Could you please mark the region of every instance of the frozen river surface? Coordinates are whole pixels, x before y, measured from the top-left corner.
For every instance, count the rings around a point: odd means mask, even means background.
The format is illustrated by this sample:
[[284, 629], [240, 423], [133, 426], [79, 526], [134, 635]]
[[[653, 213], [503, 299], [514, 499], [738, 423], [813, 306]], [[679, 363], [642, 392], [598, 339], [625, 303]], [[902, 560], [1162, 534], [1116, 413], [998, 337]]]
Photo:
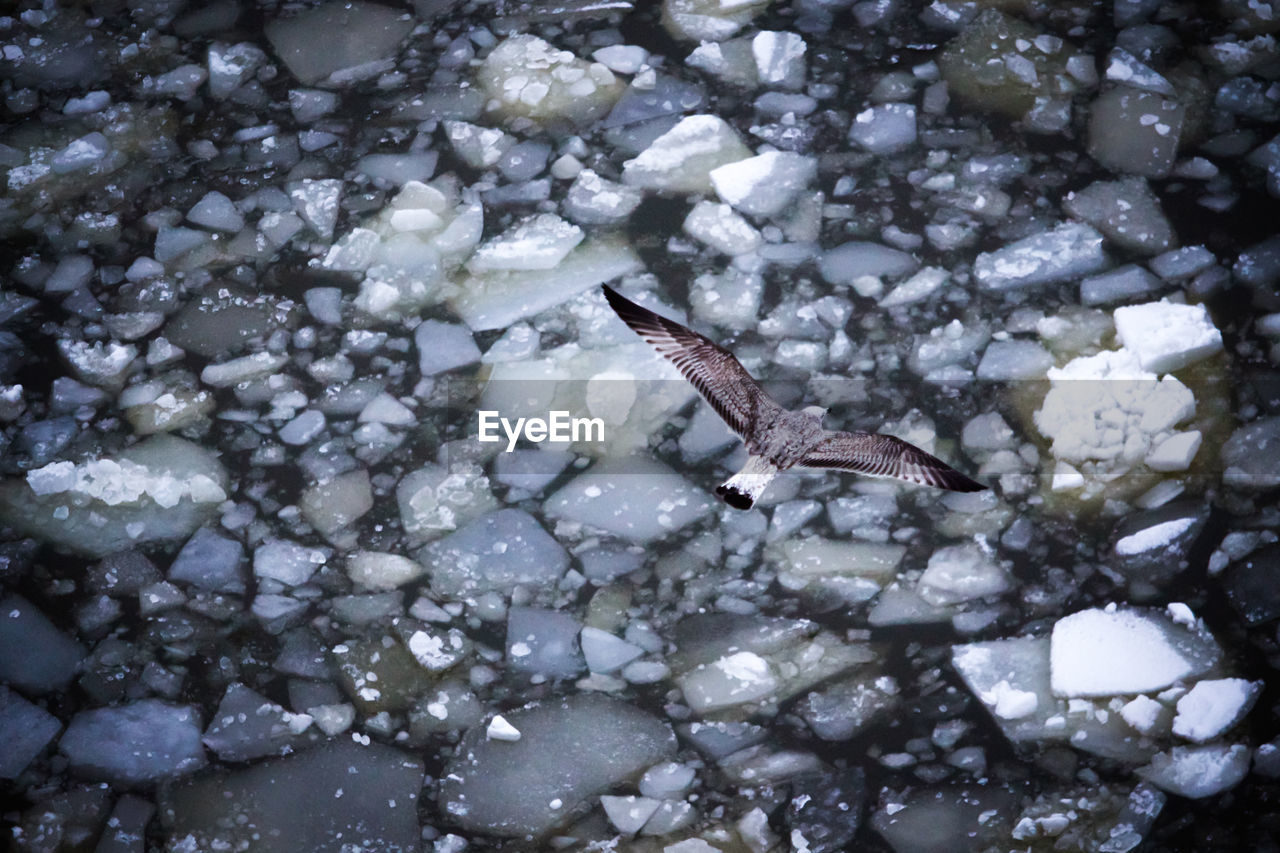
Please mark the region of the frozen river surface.
[[[224, 851], [631, 851], [635, 853], [1275, 851], [1280, 828], [1280, 104], [1280, 1], [788, 0], [457, 0], [282, 2], [275, 0], [17, 0], [0, 17], [0, 816], [13, 850], [112, 853]], [[826, 428], [893, 433], [991, 487], [964, 495], [824, 470], [785, 471], [749, 512], [728, 508], [713, 492], [747, 455], [710, 406], [604, 303], [602, 283], [728, 347], [782, 405], [826, 407]]]

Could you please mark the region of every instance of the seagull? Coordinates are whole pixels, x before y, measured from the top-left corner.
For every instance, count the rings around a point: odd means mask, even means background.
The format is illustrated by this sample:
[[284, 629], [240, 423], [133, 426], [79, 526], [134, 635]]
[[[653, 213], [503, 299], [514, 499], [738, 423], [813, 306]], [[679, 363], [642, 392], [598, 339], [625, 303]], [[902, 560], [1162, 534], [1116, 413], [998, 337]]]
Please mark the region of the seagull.
[[812, 405], [797, 411], [787, 410], [766, 394], [731, 352], [706, 337], [630, 301], [609, 286], [603, 285], [604, 296], [617, 315], [636, 333], [672, 362], [734, 432], [744, 440], [749, 456], [744, 468], [715, 489], [716, 495], [733, 508], [749, 510], [778, 473], [796, 466], [850, 471], [874, 477], [891, 478], [958, 492], [974, 492], [988, 489], [918, 447], [890, 435], [826, 430], [821, 424], [827, 409]]

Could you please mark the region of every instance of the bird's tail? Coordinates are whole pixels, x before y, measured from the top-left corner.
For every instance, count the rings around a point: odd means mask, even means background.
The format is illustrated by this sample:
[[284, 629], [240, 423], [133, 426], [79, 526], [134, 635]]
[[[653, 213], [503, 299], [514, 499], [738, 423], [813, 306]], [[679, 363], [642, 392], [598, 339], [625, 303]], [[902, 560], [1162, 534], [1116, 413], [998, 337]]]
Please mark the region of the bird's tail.
[[750, 509], [763, 493], [769, 482], [776, 476], [778, 469], [762, 457], [751, 456], [742, 470], [715, 489], [716, 495], [732, 507], [742, 510]]

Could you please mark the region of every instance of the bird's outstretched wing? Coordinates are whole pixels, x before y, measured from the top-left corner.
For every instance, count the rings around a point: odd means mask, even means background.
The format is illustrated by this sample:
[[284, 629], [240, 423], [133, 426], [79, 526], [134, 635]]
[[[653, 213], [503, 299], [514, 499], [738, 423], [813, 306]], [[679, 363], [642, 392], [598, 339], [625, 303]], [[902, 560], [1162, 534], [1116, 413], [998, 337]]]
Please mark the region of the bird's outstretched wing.
[[973, 492], [985, 490], [989, 487], [974, 481], [918, 447], [889, 435], [865, 433], [828, 432], [817, 446], [808, 452], [799, 464], [805, 467], [849, 470], [871, 476], [893, 478], [958, 492]]
[[780, 408], [760, 387], [730, 352], [704, 336], [638, 305], [624, 297], [605, 284], [602, 289], [609, 304], [627, 325], [674, 364], [733, 431], [745, 437], [760, 410], [767, 408]]

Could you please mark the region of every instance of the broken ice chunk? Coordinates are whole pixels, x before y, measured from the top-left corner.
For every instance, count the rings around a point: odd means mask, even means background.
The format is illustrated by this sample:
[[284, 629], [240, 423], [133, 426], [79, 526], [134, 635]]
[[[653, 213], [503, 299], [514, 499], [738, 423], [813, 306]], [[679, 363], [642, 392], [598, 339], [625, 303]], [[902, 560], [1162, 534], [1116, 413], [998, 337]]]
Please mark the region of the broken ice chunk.
[[487, 128], [461, 121], [446, 121], [443, 126], [447, 137], [455, 152], [465, 163], [475, 169], [482, 170], [494, 166], [506, 151], [516, 144], [515, 138], [496, 128]]
[[473, 272], [504, 270], [546, 270], [556, 266], [585, 238], [582, 229], [553, 214], [539, 214], [514, 225], [502, 234], [480, 246], [466, 265]]
[[979, 694], [982, 701], [989, 706], [996, 717], [1006, 720], [1018, 720], [1029, 716], [1035, 712], [1038, 706], [1038, 698], [1036, 693], [1015, 688], [1006, 681], [998, 681], [987, 693]]
[[801, 698], [796, 710], [818, 737], [828, 741], [846, 741], [884, 717], [899, 705], [899, 687], [896, 680], [875, 670], [861, 670], [850, 676], [844, 676]]
[[473, 331], [500, 329], [559, 304], [606, 281], [634, 272], [642, 267], [641, 261], [629, 244], [619, 237], [605, 236], [585, 241], [567, 255], [552, 269], [517, 270], [495, 270], [465, 279], [459, 292], [451, 301], [451, 305]]
[[241, 570], [244, 548], [238, 541], [224, 537], [209, 527], [203, 527], [190, 537], [170, 566], [167, 576], [169, 580], [216, 592], [244, 593], [245, 585]]
[[813, 536], [782, 541], [778, 562], [781, 569], [780, 580], [791, 588], [803, 588], [810, 584], [833, 591], [849, 602], [864, 601], [873, 597], [892, 580], [905, 553], [904, 546], [894, 543], [840, 541]]
[[566, 194], [562, 207], [567, 217], [581, 224], [613, 224], [625, 220], [643, 200], [643, 193], [635, 188], [602, 178], [591, 169], [585, 169], [578, 173]]
[[939, 267], [925, 267], [897, 286], [880, 300], [881, 307], [894, 307], [911, 304], [926, 299], [949, 279], [949, 271]]
[[634, 45], [615, 44], [595, 50], [592, 54], [592, 58], [604, 64], [612, 70], [619, 73], [633, 74], [641, 70], [649, 58], [649, 52], [642, 47]]
[[955, 604], [1002, 593], [1010, 588], [1010, 581], [1003, 569], [978, 546], [966, 544], [938, 549], [930, 556], [927, 566], [918, 583], [918, 592], [925, 601], [936, 606]]
[[57, 343], [58, 351], [76, 378], [88, 384], [108, 388], [119, 388], [138, 355], [138, 348], [132, 344], [122, 344], [115, 341], [93, 342], [59, 339]]
[[1204, 743], [1221, 735], [1243, 719], [1260, 694], [1261, 683], [1238, 678], [1200, 680], [1177, 701], [1177, 712], [1172, 728], [1174, 734], [1197, 743]]
[[73, 96], [68, 98], [62, 110], [64, 115], [84, 115], [102, 111], [111, 105], [112, 101], [111, 94], [103, 90], [96, 90], [85, 93], [82, 97]]
[[741, 651], [718, 658], [709, 664], [700, 664], [679, 679], [681, 689], [690, 708], [700, 714], [750, 702], [767, 697], [779, 687], [779, 681], [767, 660], [751, 651]]
[[541, 675], [550, 678], [570, 678], [579, 674], [585, 665], [578, 643], [578, 635], [583, 626], [572, 615], [560, 611], [529, 607], [513, 607], [508, 610], [506, 647], [507, 665], [511, 670]]
[[614, 828], [625, 835], [633, 835], [638, 832], [662, 804], [662, 800], [649, 797], [627, 796], [606, 796], [600, 797], [601, 805]]
[[1134, 264], [1127, 264], [1122, 267], [1082, 279], [1080, 287], [1080, 299], [1085, 306], [1093, 306], [1125, 302], [1152, 294], [1160, 288], [1163, 282], [1147, 270]]
[[1155, 274], [1168, 281], [1175, 281], [1193, 276], [1211, 267], [1216, 261], [1215, 255], [1203, 245], [1184, 247], [1166, 252], [1151, 259], [1149, 263], [1150, 268]]
[[[1041, 433], [1052, 439], [1053, 456], [1075, 462], [1091, 460], [1109, 462], [1117, 466], [1130, 466], [1144, 457], [1154, 436], [1191, 417], [1195, 412], [1195, 399], [1188, 388], [1171, 375], [1157, 381], [1155, 374], [1141, 369], [1137, 355], [1125, 349], [1076, 358], [1061, 368], [1052, 368], [1046, 373], [1052, 385], [1034, 419]], [[1108, 380], [1084, 382], [1076, 380]]]
[[696, 203], [684, 221], [683, 230], [690, 236], [725, 254], [733, 256], [757, 250], [763, 241], [760, 233], [728, 205], [704, 200]]
[[[273, 853], [288, 850], [316, 851], [333, 847], [336, 838], [353, 847], [373, 847], [386, 851], [421, 849], [417, 799], [423, 792], [423, 767], [419, 757], [358, 735], [341, 737], [286, 756], [228, 768], [164, 788], [159, 803], [175, 842], [180, 839], [194, 850], [237, 849]], [[328, 724], [335, 735], [344, 730], [350, 706], [324, 705]], [[346, 842], [354, 833], [363, 842]], [[110, 851], [137, 850], [123, 845]]]
[[374, 261], [381, 238], [377, 232], [363, 228], [355, 228], [331, 245], [322, 262], [323, 268], [341, 271], [366, 271]]
[[817, 164], [814, 158], [791, 152], [772, 151], [721, 166], [709, 172], [710, 180], [720, 198], [742, 212], [752, 216], [772, 216], [782, 211], [816, 176]]
[[1054, 693], [1068, 698], [1158, 692], [1178, 681], [1207, 672], [1221, 658], [1221, 651], [1211, 637], [1174, 623], [1163, 613], [1113, 608], [1084, 610], [1062, 618], [1054, 626], [1051, 643], [1051, 676]]
[[313, 89], [290, 89], [288, 97], [290, 109], [295, 119], [301, 124], [308, 124], [332, 112], [338, 107], [339, 97], [336, 93]]
[[230, 387], [275, 374], [288, 360], [286, 356], [263, 352], [259, 352], [206, 365], [201, 372], [200, 377], [203, 383], [218, 388]]
[[1098, 228], [1115, 244], [1149, 256], [1167, 250], [1174, 243], [1175, 235], [1158, 199], [1143, 178], [1127, 178], [1116, 181], [1098, 181], [1067, 195], [1063, 202], [1063, 209], [1072, 215]]
[[288, 190], [296, 211], [306, 224], [312, 228], [320, 237], [327, 239], [332, 237], [339, 212], [339, 203], [342, 193], [343, 181], [339, 179], [305, 179], [288, 185]]
[[1140, 733], [1150, 736], [1162, 727], [1167, 733], [1169, 724], [1170, 712], [1165, 705], [1144, 695], [1139, 695], [1122, 707], [1120, 712], [1122, 719]]
[[299, 742], [299, 737], [310, 724], [311, 718], [303, 714], [293, 714], [242, 683], [236, 682], [228, 686], [202, 739], [204, 744], [212, 750], [224, 761], [244, 761], [269, 755], [290, 753]]
[[268, 60], [266, 55], [261, 49], [249, 42], [243, 42], [233, 45], [216, 42], [210, 46], [207, 57], [210, 94], [217, 99], [225, 99], [237, 88], [248, 80], [253, 73]]
[[66, 688], [77, 673], [85, 656], [85, 649], [71, 637], [59, 630], [52, 621], [31, 602], [19, 595], [10, 595], [0, 599], [0, 681], [31, 694], [55, 693]]
[[303, 83], [314, 84], [330, 78], [341, 79], [344, 71], [362, 66], [375, 65], [379, 74], [394, 57], [401, 41], [414, 27], [413, 15], [381, 5], [353, 0], [331, 0], [293, 16], [270, 21], [263, 27], [267, 38], [290, 72]]
[[954, 93], [985, 110], [1019, 118], [1038, 105], [1067, 97], [1078, 88], [1077, 79], [1071, 74], [1072, 60], [1079, 55], [1059, 38], [1038, 32], [1032, 25], [994, 9], [987, 9], [948, 43], [938, 58], [939, 69], [943, 78]]
[[185, 388], [165, 389], [153, 399], [136, 405], [121, 405], [136, 434], [145, 435], [179, 430], [203, 420], [214, 409], [214, 398], [206, 391], [195, 391]]
[[59, 748], [67, 757], [73, 769], [84, 776], [131, 785], [148, 783], [192, 772], [204, 766], [206, 762], [198, 713], [192, 707], [172, 705], [156, 699], [146, 699], [115, 707], [107, 707], [81, 711], [74, 716], [59, 743]]
[[378, 153], [365, 155], [357, 161], [356, 168], [364, 175], [372, 179], [379, 185], [403, 186], [411, 182], [422, 182], [428, 180], [434, 173], [439, 155], [435, 150], [421, 152], [391, 153]]
[[517, 509], [504, 509], [483, 516], [422, 550], [417, 556], [419, 562], [428, 567], [432, 588], [437, 594], [453, 598], [465, 595], [471, 596], [493, 591], [507, 593], [518, 584], [535, 590], [553, 588], [568, 567], [569, 558], [563, 547], [528, 514]]
[[913, 272], [918, 266], [918, 261], [910, 254], [878, 243], [861, 241], [850, 241], [826, 251], [819, 261], [820, 271], [824, 279], [831, 284], [850, 284], [863, 277], [894, 278]]
[[346, 528], [374, 507], [374, 496], [369, 480], [369, 471], [359, 468], [307, 487], [298, 498], [298, 507], [302, 512], [302, 517], [322, 536], [336, 543]]
[[486, 730], [486, 738], [490, 740], [496, 740], [508, 742], [514, 742], [519, 740], [522, 733], [500, 714], [492, 718]]
[[442, 770], [438, 796], [440, 812], [467, 830], [508, 837], [540, 836], [578, 813], [583, 804], [640, 773], [645, 768], [673, 757], [677, 746], [674, 734], [666, 723], [626, 702], [596, 694], [582, 694], [563, 699], [551, 699], [503, 714], [521, 736], [518, 741], [489, 740], [486, 725], [475, 725], [465, 734], [451, 762]]
[[1186, 432], [1175, 433], [1154, 445], [1144, 460], [1147, 466], [1156, 471], [1165, 472], [1184, 471], [1189, 468], [1202, 443], [1202, 435], [1197, 429]]
[[580, 638], [580, 645], [589, 670], [593, 672], [606, 673], [614, 672], [644, 654], [643, 649], [606, 631], [590, 626], [582, 627]]
[[[968, 359], [989, 340], [990, 332], [986, 324], [979, 322], [966, 325], [957, 318], [948, 323], [931, 329], [928, 334], [915, 336], [915, 345], [908, 362], [910, 369], [921, 376], [930, 377], [942, 375], [947, 368], [961, 364]], [[966, 368], [962, 375], [969, 375]]]
[[431, 320], [426, 320], [414, 330], [414, 343], [419, 355], [419, 370], [422, 376], [431, 376], [479, 362], [481, 354], [469, 330], [460, 325]]
[[1089, 113], [1088, 153], [1102, 165], [1114, 171], [1152, 178], [1167, 177], [1174, 164], [1187, 111], [1182, 104], [1155, 93], [1120, 87], [1103, 92], [1095, 99]]
[[476, 465], [459, 465], [452, 468], [429, 464], [405, 475], [397, 487], [396, 494], [401, 523], [407, 533], [426, 538], [437, 536], [443, 531], [450, 531], [496, 508], [496, 502], [491, 493], [488, 480]]
[[519, 448], [509, 453], [502, 453], [494, 460], [493, 475], [496, 481], [522, 494], [537, 495], [558, 478], [563, 471], [574, 459], [574, 454], [568, 451], [524, 449]]
[[[1191, 502], [1177, 502], [1144, 512], [1130, 514], [1117, 525], [1114, 535], [1112, 568], [1127, 578], [1131, 596], [1149, 598], [1181, 570], [1186, 568], [1190, 549], [1204, 527], [1207, 511]], [[1190, 627], [1196, 625], [1188, 610], [1185, 618], [1178, 619]]]
[[233, 202], [225, 195], [217, 191], [209, 191], [187, 212], [187, 218], [193, 223], [215, 230], [226, 232], [236, 232], [244, 228], [244, 218]]
[[560, 50], [544, 40], [533, 35], [519, 34], [507, 38], [493, 48], [477, 70], [477, 80], [489, 99], [508, 117], [521, 117], [538, 121], [566, 121], [580, 125], [588, 124], [608, 112], [625, 87], [603, 63], [582, 61], [570, 51]]
[[101, 133], [95, 131], [73, 141], [53, 155], [49, 162], [55, 173], [64, 174], [87, 168], [106, 157], [111, 147], [109, 140]]
[[66, 255], [58, 261], [52, 272], [45, 281], [43, 286], [46, 293], [68, 293], [73, 292], [89, 284], [94, 271], [94, 264], [92, 259], [84, 255]]
[[[1049, 640], [1037, 637], [1021, 637], [955, 646], [952, 650], [952, 663], [970, 690], [980, 699], [996, 719], [1005, 735], [1015, 742], [1061, 737], [1061, 731], [1053, 732], [1050, 721], [1060, 708], [1049, 687]], [[1003, 698], [1005, 715], [996, 714]]]
[[253, 569], [255, 576], [275, 580], [293, 586], [304, 584], [325, 560], [324, 554], [318, 549], [309, 548], [298, 543], [281, 539], [269, 539], [255, 548], [253, 558]]
[[645, 543], [661, 539], [689, 525], [711, 512], [713, 507], [709, 497], [678, 474], [657, 461], [642, 457], [606, 459], [576, 477], [546, 500], [545, 511], [552, 518], [580, 523], [638, 543]]
[[662, 24], [674, 37], [703, 42], [718, 42], [728, 38], [748, 23], [768, 5], [768, 0], [664, 0], [662, 11]]
[[1122, 47], [1114, 47], [1109, 54], [1105, 73], [1106, 79], [1137, 89], [1144, 90], [1171, 97], [1175, 95], [1174, 87], [1164, 77]]
[[623, 142], [627, 150], [633, 153], [644, 147], [640, 140], [647, 142], [672, 126], [681, 114], [699, 110], [707, 101], [703, 86], [666, 74], [657, 74], [651, 69], [636, 77], [601, 125], [611, 130], [610, 137]]
[[1067, 221], [1052, 229], [1024, 238], [995, 251], [980, 254], [974, 262], [973, 274], [983, 289], [1000, 291], [1058, 282], [1098, 271], [1108, 263], [1102, 247], [1102, 235], [1089, 226]]
[[0, 742], [5, 743], [5, 749], [0, 754], [0, 779], [9, 780], [16, 779], [34, 759], [38, 756], [60, 731], [61, 725], [58, 719], [39, 706], [31, 703], [4, 685], [0, 685]]
[[1168, 792], [1193, 799], [1208, 797], [1234, 787], [1244, 779], [1249, 769], [1251, 751], [1245, 744], [1223, 745], [1214, 744], [1203, 746], [1179, 746], [1153, 757], [1150, 764], [1138, 771], [1147, 781]]
[[760, 31], [752, 40], [752, 49], [756, 64], [759, 82], [767, 86], [785, 89], [798, 89], [804, 84], [806, 43], [799, 34], [788, 32]]
[[1114, 314], [1117, 336], [1125, 347], [1136, 354], [1143, 369], [1159, 373], [1168, 373], [1209, 357], [1223, 349], [1222, 336], [1203, 305], [1187, 305], [1162, 301], [1117, 308]]
[[1280, 235], [1265, 238], [1250, 246], [1240, 253], [1232, 267], [1235, 276], [1252, 287], [1260, 294], [1273, 292], [1280, 283]]
[[849, 133], [849, 140], [874, 154], [892, 154], [903, 150], [916, 143], [917, 135], [916, 110], [912, 104], [890, 103], [871, 107], [859, 113], [854, 117]]
[[[433, 672], [443, 672], [458, 665], [471, 653], [472, 645], [468, 637], [457, 629], [451, 628], [446, 631], [424, 630], [414, 630], [407, 638], [406, 645], [419, 664], [426, 669]], [[448, 614], [444, 612], [444, 618], [448, 619]]]
[[[975, 841], [995, 833], [991, 825], [1002, 816], [1017, 814], [1016, 802], [1008, 792], [996, 786], [972, 786], [932, 784], [916, 786], [909, 793], [894, 796], [891, 801], [874, 808], [868, 822], [895, 853], [954, 853], [957, 849], [955, 839], [973, 840], [975, 849], [981, 842]], [[924, 9], [941, 8], [951, 13], [966, 6], [936, 2]], [[1015, 842], [1025, 847], [1030, 846], [1025, 842]], [[850, 849], [843, 846], [832, 849]]]
[[121, 452], [118, 456], [89, 459], [81, 463], [59, 462], [29, 472], [25, 479], [0, 482], [0, 521], [30, 535], [90, 555], [102, 556], [150, 541], [186, 538], [204, 523], [226, 497], [227, 474], [215, 456], [188, 441], [161, 434]]
[[975, 373], [979, 379], [991, 381], [1001, 381], [1042, 378], [1053, 363], [1053, 356], [1036, 342], [1027, 340], [992, 341], [986, 348]]
[[440, 290], [444, 277], [444, 259], [433, 243], [424, 241], [417, 232], [394, 234], [379, 244], [374, 264], [369, 268], [354, 302], [356, 308], [384, 321], [401, 321], [440, 299]]
[[731, 86], [753, 88], [758, 85], [758, 76], [750, 38], [740, 38], [722, 42], [704, 42], [690, 53], [685, 61], [688, 66], [702, 70]]
[[714, 190], [709, 173], [719, 167], [748, 158], [751, 154], [728, 123], [717, 116], [704, 114], [685, 117], [670, 130], [658, 137], [635, 158], [624, 163], [623, 183], [640, 188], [677, 193], [709, 193]]
[[1224, 468], [1223, 481], [1234, 488], [1265, 489], [1280, 485], [1280, 454], [1275, 451], [1280, 445], [1280, 416], [1259, 419], [1236, 429], [1222, 448], [1221, 457]]

